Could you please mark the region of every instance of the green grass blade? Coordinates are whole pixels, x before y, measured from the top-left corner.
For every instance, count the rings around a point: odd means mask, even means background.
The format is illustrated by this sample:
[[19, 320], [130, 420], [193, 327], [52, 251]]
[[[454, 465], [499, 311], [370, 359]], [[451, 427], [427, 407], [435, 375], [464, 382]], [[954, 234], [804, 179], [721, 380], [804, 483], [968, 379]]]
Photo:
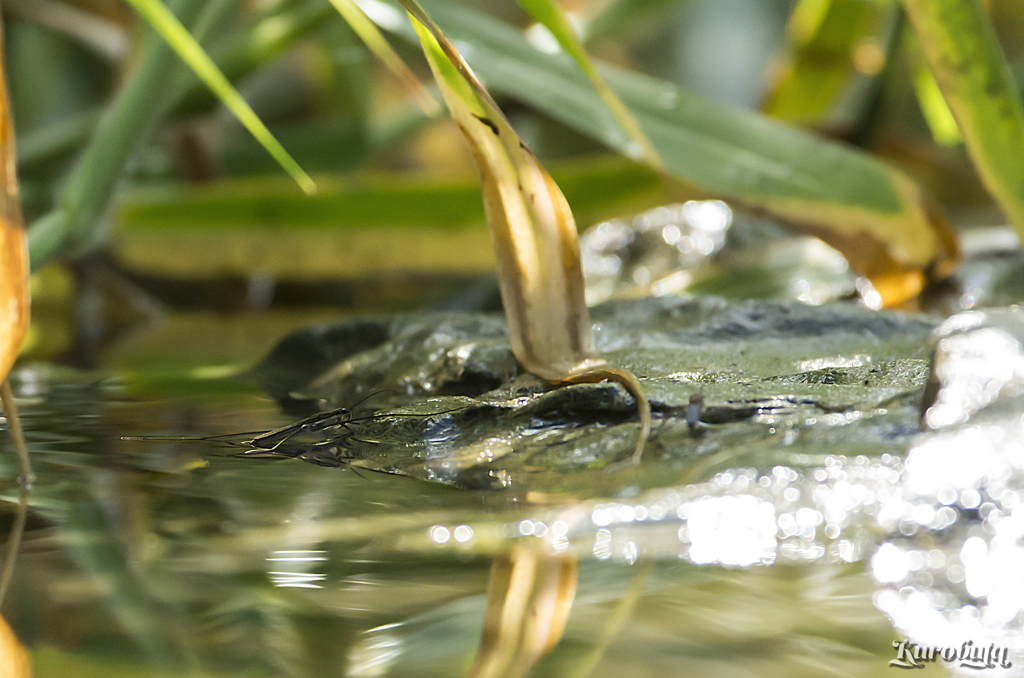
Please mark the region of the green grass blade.
[[[116, 204], [114, 226], [127, 242], [141, 232], [197, 232], [238, 231], [295, 233], [301, 231], [323, 233], [386, 229], [453, 230], [478, 227], [485, 220], [477, 178], [432, 180], [402, 174], [361, 172], [351, 175], [325, 175], [320, 178], [318, 194], [309, 198], [297, 193], [284, 176], [264, 176], [222, 180], [214, 185], [174, 185], [131, 188], [122, 194]], [[558, 164], [550, 172], [585, 224], [605, 218], [623, 209], [667, 198], [670, 193], [657, 173], [642, 165], [612, 155]]]
[[316, 185], [273, 136], [249, 105], [241, 96], [189, 32], [160, 0], [127, 0], [136, 10], [210, 89], [220, 98], [223, 103], [307, 194], [315, 193]]
[[992, 25], [979, 0], [904, 0], [904, 6], [918, 36], [924, 53], [946, 101], [962, 132], [967, 150], [984, 184], [1024, 240], [1024, 140], [1024, 111], [1017, 87]]
[[[76, 251], [88, 246], [97, 235], [102, 216], [131, 156], [145, 132], [163, 113], [163, 92], [178, 63], [169, 47], [157, 35], [149, 35], [143, 44], [140, 55], [134, 62], [115, 98], [103, 111], [86, 147], [77, 160], [54, 209], [36, 220], [28, 231], [29, 246], [32, 270], [37, 270], [58, 254]], [[176, 0], [173, 9], [182, 22], [190, 24], [198, 20], [212, 3], [205, 0]]]
[[538, 22], [546, 27], [587, 76], [600, 96], [629, 138], [633, 147], [626, 154], [636, 160], [642, 159], [656, 169], [664, 169], [663, 161], [628, 108], [619, 97], [606, 83], [583, 46], [575, 29], [560, 8], [551, 0], [517, 0]]
[[958, 145], [964, 141], [956, 121], [944, 98], [932, 72], [922, 63], [917, 69], [913, 79], [913, 88], [922, 113], [935, 141], [941, 145], [950, 146]]
[[397, 78], [424, 112], [431, 118], [440, 112], [439, 104], [395, 51], [374, 24], [359, 7], [354, 0], [330, 0], [331, 4], [344, 19], [364, 44]]
[[[877, 76], [884, 64], [885, 57], [878, 40], [894, 8], [863, 0], [800, 0], [787, 21], [788, 46], [785, 54], [770, 70], [769, 92], [761, 108], [767, 114], [802, 126], [825, 125], [835, 122], [837, 103], [857, 77]], [[875, 58], [864, 58], [872, 53]]]
[[[318, 175], [318, 194], [309, 198], [297, 192], [288, 178], [282, 175], [220, 180], [214, 185], [171, 185], [129, 189], [121, 195], [114, 212], [115, 251], [121, 263], [153, 274], [179, 277], [249, 275], [256, 260], [266, 275], [289, 280], [319, 280], [380, 275], [382, 271], [433, 273], [457, 270], [475, 275], [494, 270], [494, 259], [477, 178], [433, 180], [401, 174], [362, 172], [352, 175]], [[662, 176], [645, 166], [614, 156], [581, 160], [551, 168], [553, 176], [583, 223], [593, 223], [644, 205], [671, 200], [672, 193]], [[173, 249], [179, 256], [167, 257], [165, 253]]]

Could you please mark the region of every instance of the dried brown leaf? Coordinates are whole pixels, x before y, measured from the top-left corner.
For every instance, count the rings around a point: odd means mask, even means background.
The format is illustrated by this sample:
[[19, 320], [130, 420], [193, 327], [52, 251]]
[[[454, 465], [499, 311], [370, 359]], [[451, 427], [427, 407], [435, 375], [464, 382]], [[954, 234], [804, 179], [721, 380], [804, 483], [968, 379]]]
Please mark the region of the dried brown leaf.
[[29, 678], [31, 674], [31, 667], [28, 654], [6, 622], [0, 616], [0, 678]]

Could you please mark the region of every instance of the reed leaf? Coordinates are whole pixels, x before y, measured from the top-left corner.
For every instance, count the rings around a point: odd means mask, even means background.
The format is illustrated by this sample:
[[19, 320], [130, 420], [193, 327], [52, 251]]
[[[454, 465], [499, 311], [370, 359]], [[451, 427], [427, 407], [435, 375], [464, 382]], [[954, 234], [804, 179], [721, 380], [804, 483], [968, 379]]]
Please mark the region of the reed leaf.
[[[951, 273], [960, 255], [955, 233], [931, 199], [907, 175], [863, 152], [768, 119], [760, 114], [707, 101], [665, 81], [607, 66], [598, 66], [607, 81], [626, 102], [661, 155], [669, 172], [708, 193], [786, 222], [796, 230], [815, 235], [842, 252], [857, 273], [869, 277], [878, 293], [872, 303], [892, 306], [917, 296], [929, 278], [941, 279]], [[627, 152], [618, 124], [568, 56], [544, 54], [529, 45], [521, 33], [489, 17], [460, 6], [457, 12], [440, 0], [423, 0], [455, 39], [471, 45], [473, 63], [490, 88], [527, 103], [572, 128], [622, 152]]]
[[5, 379], [20, 349], [28, 323], [30, 302], [28, 288], [28, 254], [20, 207], [16, 163], [14, 123], [6, 83], [6, 68], [0, 39], [0, 164], [0, 270], [0, 381]]

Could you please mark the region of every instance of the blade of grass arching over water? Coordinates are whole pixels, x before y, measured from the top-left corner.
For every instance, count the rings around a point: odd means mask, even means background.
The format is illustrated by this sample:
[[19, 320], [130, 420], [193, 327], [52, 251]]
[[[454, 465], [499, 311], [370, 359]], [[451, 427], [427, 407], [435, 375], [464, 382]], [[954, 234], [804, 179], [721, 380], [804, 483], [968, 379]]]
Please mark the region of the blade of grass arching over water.
[[517, 0], [533, 17], [537, 21], [548, 29], [567, 53], [573, 58], [592, 83], [595, 89], [614, 116], [634, 147], [626, 155], [637, 160], [644, 160], [656, 169], [665, 169], [662, 160], [627, 107], [618, 96], [607, 84], [597, 70], [581, 42], [573, 26], [559, 7], [551, 0]]
[[641, 429], [633, 460], [638, 460], [650, 431], [650, 407], [637, 378], [628, 371], [610, 367], [598, 356], [592, 340], [589, 313], [584, 301], [583, 277], [575, 222], [562, 192], [516, 134], [498, 107], [453, 45], [415, 0], [400, 0], [414, 18], [414, 27], [450, 112], [474, 152], [481, 175], [485, 208], [498, 262], [498, 276], [513, 352], [526, 370], [550, 382], [563, 384], [613, 380], [622, 384], [636, 399], [641, 417]]
[[[312, 32], [335, 19], [337, 12], [328, 2], [321, 3], [306, 3], [287, 10], [261, 17], [241, 27], [224, 38], [224, 44], [212, 54], [218, 66], [230, 81], [236, 82], [279, 57]], [[216, 101], [216, 97], [202, 82], [188, 81], [184, 90], [175, 93], [174, 114], [204, 112], [211, 106], [211, 98]]]
[[316, 185], [273, 136], [249, 105], [241, 96], [195, 39], [161, 0], [127, 0], [133, 7], [212, 91], [258, 141], [293, 178], [303, 191], [308, 194], [315, 193]]
[[366, 46], [398, 79], [416, 102], [427, 115], [433, 117], [441, 111], [438, 103], [394, 50], [374, 24], [363, 12], [353, 0], [329, 0], [332, 5]]
[[[950, 272], [959, 255], [955, 235], [933, 204], [906, 175], [859, 151], [768, 119], [763, 115], [710, 102], [658, 79], [606, 66], [600, 68], [606, 80], [628, 104], [672, 174], [708, 192], [785, 221], [797, 229], [818, 236], [844, 253], [854, 270], [872, 279], [883, 303], [894, 304], [918, 294], [929, 274], [940, 278]], [[424, 2], [453, 38], [471, 45], [473, 65], [492, 89], [522, 100], [576, 130], [624, 153], [622, 134], [614, 118], [569, 56], [544, 54], [533, 48], [518, 31], [482, 14], [437, 0]]]
[[990, 20], [979, 0], [904, 0], [904, 6], [917, 34], [926, 59], [960, 128], [969, 154], [984, 184], [1024, 241], [1024, 110], [1017, 87]]

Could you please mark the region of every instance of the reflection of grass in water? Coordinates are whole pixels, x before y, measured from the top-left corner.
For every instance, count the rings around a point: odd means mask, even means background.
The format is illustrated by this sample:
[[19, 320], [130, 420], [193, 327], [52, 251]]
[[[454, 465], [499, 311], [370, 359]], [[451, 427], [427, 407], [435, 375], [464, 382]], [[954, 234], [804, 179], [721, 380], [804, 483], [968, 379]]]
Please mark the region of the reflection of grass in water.
[[13, 569], [24, 529], [28, 507], [29, 491], [34, 480], [18, 410], [9, 380], [4, 379], [0, 386], [0, 402], [18, 461], [21, 490], [15, 519], [7, 539], [7, 543], [0, 573], [0, 603], [2, 603], [13, 575]]
[[[642, 568], [586, 561], [581, 568], [577, 596], [562, 643], [540, 661], [531, 676], [578, 676], [599, 651], [603, 654], [592, 676], [641, 675], [759, 675], [764, 676], [885, 675], [894, 631], [870, 601], [871, 579], [859, 565], [756, 568], [733, 570], [666, 563], [651, 564], [645, 577]], [[477, 620], [486, 603], [479, 594], [416, 617], [368, 631], [353, 650], [365, 668], [375, 657], [387, 675], [397, 677], [454, 675], [452, 668], [474, 647], [479, 631]], [[622, 619], [627, 619], [615, 633], [611, 633]], [[372, 675], [366, 668], [355, 675]]]
[[[34, 675], [38, 678], [72, 677], [77, 678], [185, 678], [196, 674], [190, 672], [166, 668], [162, 669], [143, 662], [131, 662], [117, 656], [93, 655], [71, 652], [67, 652], [52, 648], [35, 649], [31, 654], [34, 671]], [[272, 672], [255, 672], [245, 668], [236, 670], [229, 670], [214, 672], [206, 670], [202, 673], [203, 678], [257, 678], [276, 675]]]

